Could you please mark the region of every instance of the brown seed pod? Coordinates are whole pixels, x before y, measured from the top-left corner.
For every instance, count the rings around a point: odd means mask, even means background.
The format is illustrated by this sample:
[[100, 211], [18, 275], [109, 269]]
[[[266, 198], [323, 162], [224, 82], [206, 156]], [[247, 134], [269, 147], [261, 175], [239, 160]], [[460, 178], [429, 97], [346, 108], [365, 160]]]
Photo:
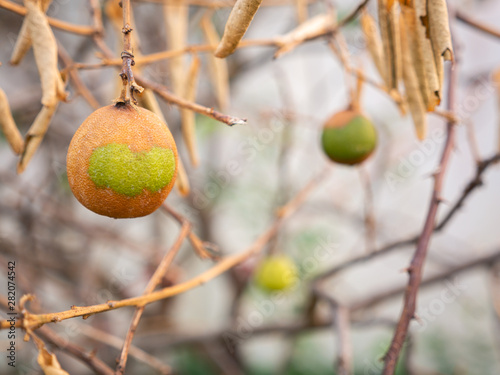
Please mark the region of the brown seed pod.
[[98, 109], [85, 120], [74, 135], [69, 147], [67, 157], [67, 171], [69, 184], [74, 195], [84, 206], [98, 214], [116, 218], [131, 218], [144, 216], [153, 212], [163, 203], [173, 186], [176, 178], [178, 158], [175, 142], [167, 126], [153, 113], [143, 108], [120, 103]]

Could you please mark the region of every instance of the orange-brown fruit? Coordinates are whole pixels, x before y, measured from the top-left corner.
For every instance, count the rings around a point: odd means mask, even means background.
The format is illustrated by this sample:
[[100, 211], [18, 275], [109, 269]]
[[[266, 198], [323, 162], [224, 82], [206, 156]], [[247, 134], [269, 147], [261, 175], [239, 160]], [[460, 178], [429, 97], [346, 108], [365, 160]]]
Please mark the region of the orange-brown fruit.
[[153, 212], [163, 203], [173, 186], [176, 178], [178, 158], [175, 142], [167, 126], [152, 112], [143, 108], [120, 103], [98, 109], [89, 116], [77, 130], [69, 146], [67, 157], [67, 172], [70, 188], [79, 202], [95, 213], [115, 218], [132, 218], [144, 216]]

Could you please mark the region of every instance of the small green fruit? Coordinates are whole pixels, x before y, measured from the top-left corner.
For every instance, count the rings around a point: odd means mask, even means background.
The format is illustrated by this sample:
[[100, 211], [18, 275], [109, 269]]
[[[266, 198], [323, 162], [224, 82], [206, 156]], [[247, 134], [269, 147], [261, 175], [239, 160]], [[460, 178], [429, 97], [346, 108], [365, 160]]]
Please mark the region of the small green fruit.
[[360, 163], [369, 157], [374, 150], [377, 144], [377, 133], [375, 128], [371, 121], [358, 112], [351, 110], [345, 110], [334, 115], [325, 123], [322, 134], [322, 146], [325, 153], [331, 160], [341, 164], [354, 165]]
[[265, 290], [272, 291], [284, 290], [289, 288], [294, 285], [297, 279], [297, 269], [293, 261], [288, 257], [284, 255], [274, 255], [262, 260], [258, 267], [255, 274], [255, 280], [258, 286]]

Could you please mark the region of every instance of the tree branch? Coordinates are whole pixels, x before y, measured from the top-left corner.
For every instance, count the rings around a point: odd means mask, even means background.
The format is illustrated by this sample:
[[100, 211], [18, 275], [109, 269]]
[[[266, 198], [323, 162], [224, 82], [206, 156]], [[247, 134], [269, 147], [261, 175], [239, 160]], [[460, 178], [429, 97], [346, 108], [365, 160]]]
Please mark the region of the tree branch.
[[[49, 24], [55, 28], [68, 32], [85, 36], [89, 35], [93, 35], [100, 31], [90, 26], [76, 25], [63, 21], [49, 17], [47, 17]], [[20, 15], [25, 16], [27, 12], [25, 7], [12, 2], [7, 0], [0, 0], [0, 8], [2, 8], [11, 11]]]
[[[89, 306], [74, 306], [69, 310], [59, 312], [44, 314], [32, 314], [27, 311], [23, 311], [23, 316], [16, 323], [16, 327], [21, 327], [25, 329], [36, 329], [47, 323], [56, 322], [77, 317], [82, 317], [86, 318], [94, 314], [129, 306], [142, 306], [180, 294], [204, 284], [235, 266], [241, 263], [252, 256], [256, 255], [263, 249], [270, 239], [274, 237], [285, 219], [289, 217], [304, 201], [306, 197], [303, 191], [310, 191], [326, 176], [323, 172], [310, 181], [281, 211], [283, 214], [278, 216], [272, 224], [251, 246], [241, 253], [226, 257], [210, 269], [186, 282], [169, 287], [164, 288], [149, 294], [137, 297], [130, 298]], [[0, 320], [0, 329], [10, 329], [10, 323], [6, 320]]]
[[457, 11], [456, 14], [456, 19], [473, 28], [494, 37], [499, 38], [500, 38], [500, 30], [493, 29], [493, 28], [485, 25], [477, 21], [472, 19], [467, 15], [463, 12]]
[[[179, 235], [176, 241], [169, 251], [165, 255], [148, 283], [143, 293], [145, 295], [152, 293], [156, 287], [160, 284], [174, 258], [180, 249], [183, 242], [186, 237], [190, 232], [191, 226], [189, 223], [184, 223], [182, 227]], [[135, 312], [130, 326], [126, 336], [116, 369], [115, 375], [119, 375], [124, 373], [127, 361], [129, 350], [135, 333], [145, 307], [145, 305], [138, 305]]]
[[[384, 364], [383, 375], [390, 375], [394, 374], [397, 362], [406, 337], [410, 322], [415, 316], [417, 294], [421, 282], [423, 269], [430, 239], [434, 230], [437, 211], [438, 207], [442, 200], [441, 195], [445, 172], [454, 146], [456, 125], [452, 122], [448, 122], [447, 127], [447, 137], [439, 166], [434, 178], [434, 187], [429, 209], [422, 233], [419, 238], [413, 258], [407, 271], [409, 276], [409, 282], [405, 293], [403, 310], [390, 346], [384, 358]], [[450, 65], [449, 85], [448, 86], [448, 111], [453, 112], [454, 107], [456, 84], [456, 69]]]

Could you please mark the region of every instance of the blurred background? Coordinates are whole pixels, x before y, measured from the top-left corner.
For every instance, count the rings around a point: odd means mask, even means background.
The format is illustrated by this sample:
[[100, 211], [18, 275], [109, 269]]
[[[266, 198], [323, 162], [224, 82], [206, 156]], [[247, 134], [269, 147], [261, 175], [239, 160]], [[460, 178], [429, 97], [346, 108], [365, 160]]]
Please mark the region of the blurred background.
[[[380, 374], [382, 367], [380, 360], [388, 346], [401, 311], [404, 288], [408, 278], [402, 270], [408, 266], [429, 207], [433, 179], [445, 140], [446, 124], [441, 116], [428, 114], [429, 134], [424, 142], [418, 142], [410, 116], [402, 116], [389, 96], [373, 85], [365, 84], [361, 99], [362, 109], [378, 129], [379, 143], [374, 155], [359, 168], [331, 164], [320, 148], [320, 132], [326, 119], [349, 105], [349, 88], [355, 81], [322, 38], [305, 43], [281, 58], [273, 59], [275, 48], [267, 46], [244, 47], [227, 59], [230, 95], [226, 108], [219, 108], [208, 53], [198, 52], [201, 63], [195, 102], [247, 120], [248, 124], [230, 127], [198, 114], [195, 118], [200, 165], [193, 167], [182, 139], [179, 108], [159, 100], [161, 109], [174, 136], [189, 179], [190, 193], [183, 198], [175, 188], [165, 203], [190, 221], [198, 237], [216, 245], [222, 255], [236, 254], [248, 248], [274, 222], [276, 211], [318, 175], [323, 176], [294, 215], [286, 220], [261, 254], [199, 287], [182, 294], [147, 306], [134, 339], [126, 374], [336, 374], [339, 343], [334, 312], [325, 301], [314, 301], [311, 286], [315, 277], [356, 257], [365, 257], [400, 241], [409, 241], [320, 280], [321, 289], [349, 311], [353, 374]], [[96, 215], [79, 204], [68, 187], [65, 164], [66, 152], [74, 132], [94, 109], [69, 81], [70, 101], [60, 104], [42, 144], [23, 174], [16, 175], [17, 157], [0, 137], [0, 281], [3, 302], [7, 294], [7, 262], [16, 261], [17, 297], [30, 292], [37, 298], [27, 306], [32, 313], [53, 312], [141, 295], [159, 261], [177, 238], [180, 226], [164, 209], [140, 219], [118, 220]], [[419, 321], [413, 321], [397, 374], [500, 374], [500, 282], [494, 256], [500, 253], [500, 171], [492, 164], [482, 175], [483, 185], [474, 190], [444, 228], [432, 237], [424, 274], [417, 307]], [[499, 153], [498, 98], [492, 74], [500, 65], [500, 38], [481, 32], [454, 17], [457, 11], [493, 29], [498, 26], [500, 3], [493, 0], [449, 1], [453, 39], [459, 57], [456, 114], [461, 120], [443, 190], [438, 223], [445, 217], [476, 173], [478, 162]], [[114, 369], [134, 308], [123, 308], [82, 319], [76, 318], [49, 325], [64, 345], [56, 345], [41, 335], [69, 374], [91, 374], [95, 372], [65, 349], [65, 343], [76, 344]], [[3, 0], [0, 4], [0, 87], [6, 92], [16, 123], [24, 135], [40, 109], [41, 88], [32, 50], [17, 67], [8, 63], [24, 17], [5, 9]], [[254, 283], [253, 270], [267, 252], [283, 252], [293, 259], [299, 271], [297, 285], [278, 296], [264, 292]], [[163, 4], [159, 1], [132, 1], [141, 54], [168, 50]], [[292, 31], [298, 23], [295, 1], [264, 2], [244, 38], [263, 40]], [[100, 106], [108, 105], [118, 96], [120, 81], [116, 67], [105, 66], [78, 70], [79, 75]], [[357, 18], [339, 30], [337, 37], [344, 41], [352, 64], [374, 81], [381, 82], [367, 51]], [[221, 36], [232, 2], [207, 7], [208, 0], [189, 5], [188, 45], [207, 43], [199, 24], [210, 7], [212, 23]], [[185, 281], [214, 266], [214, 260], [198, 258], [187, 240], [163, 281], [163, 287]], [[53, 28], [55, 36], [75, 63], [99, 64], [99, 51], [91, 38]], [[17, 329], [17, 368], [8, 367], [5, 355], [0, 356], [1, 374], [41, 374], [34, 343], [22, 341], [23, 332]], [[89, 1], [53, 0], [47, 15], [78, 25], [93, 24]], [[310, 1], [306, 7], [309, 18], [334, 8], [341, 20], [359, 4], [349, 1]], [[140, 66], [143, 75], [170, 88], [173, 81], [168, 59]], [[102, 3], [106, 42], [119, 58], [122, 37], [107, 15]], [[1, 348], [9, 346], [5, 330], [0, 333]], [[370, 1], [365, 9], [375, 16], [377, 3]], [[184, 63], [188, 67], [193, 56], [186, 53]], [[465, 265], [459, 273], [448, 272]], [[236, 164], [238, 173], [228, 172]]]

